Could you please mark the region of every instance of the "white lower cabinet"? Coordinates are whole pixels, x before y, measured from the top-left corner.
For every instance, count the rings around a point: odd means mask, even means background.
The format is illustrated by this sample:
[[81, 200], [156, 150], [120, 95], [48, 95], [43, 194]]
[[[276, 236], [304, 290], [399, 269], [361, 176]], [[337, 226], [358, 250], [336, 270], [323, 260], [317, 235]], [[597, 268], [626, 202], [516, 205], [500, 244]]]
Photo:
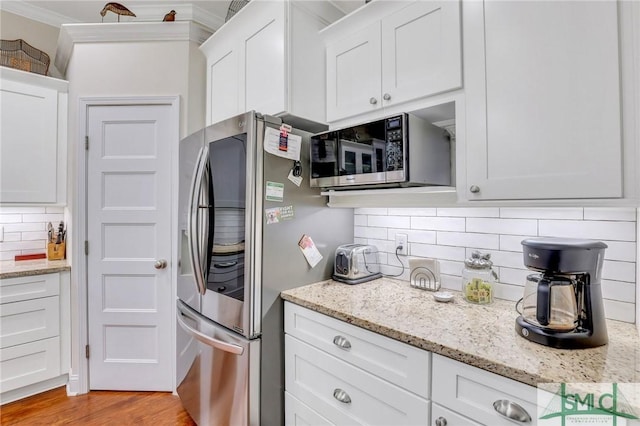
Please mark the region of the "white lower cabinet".
[[[285, 307], [285, 385], [287, 393], [298, 400], [285, 403], [286, 415], [291, 418], [307, 416], [306, 409], [335, 425], [426, 425], [429, 421], [429, 389], [430, 353], [286, 302]], [[304, 404], [304, 409], [300, 408], [298, 403]]]
[[285, 416], [287, 425], [430, 425], [434, 426], [485, 425], [495, 426], [520, 424], [537, 425], [537, 392], [535, 388], [498, 375], [400, 342], [285, 301]]
[[[481, 424], [494, 426], [520, 424], [533, 425], [537, 424], [537, 390], [533, 387], [439, 355], [434, 354], [432, 368], [432, 386], [433, 390], [432, 399], [434, 403], [451, 410], [463, 420], [455, 423], [447, 421], [447, 425], [458, 424]], [[509, 411], [510, 419], [497, 411], [502, 409]], [[466, 417], [475, 421], [470, 422]], [[432, 424], [436, 425], [435, 418]]]
[[69, 272], [63, 272], [40, 275], [0, 279], [0, 403], [4, 404], [66, 383], [69, 369], [69, 355], [70, 349], [68, 292]]

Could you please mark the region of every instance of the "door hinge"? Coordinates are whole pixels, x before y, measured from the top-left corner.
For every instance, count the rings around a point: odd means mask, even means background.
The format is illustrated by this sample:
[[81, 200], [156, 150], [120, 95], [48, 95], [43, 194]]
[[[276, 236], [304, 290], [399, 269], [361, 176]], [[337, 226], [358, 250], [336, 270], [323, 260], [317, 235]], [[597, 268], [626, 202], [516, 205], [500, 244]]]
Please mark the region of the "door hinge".
[[85, 150], [88, 150], [89, 148], [89, 139], [88, 135], [86, 136], [85, 137]]
[[87, 359], [89, 358], [90, 354], [90, 352], [89, 345], [86, 345], [85, 348], [85, 355]]
[[84, 245], [84, 249], [85, 255], [88, 255], [89, 253], [89, 245], [88, 240], [85, 240]]

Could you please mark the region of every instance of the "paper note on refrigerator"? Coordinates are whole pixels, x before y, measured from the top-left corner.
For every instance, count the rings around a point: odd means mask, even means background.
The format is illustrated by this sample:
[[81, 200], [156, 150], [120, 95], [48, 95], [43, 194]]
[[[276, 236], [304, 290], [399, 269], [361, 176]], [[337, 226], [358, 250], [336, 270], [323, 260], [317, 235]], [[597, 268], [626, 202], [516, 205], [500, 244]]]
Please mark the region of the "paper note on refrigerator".
[[298, 135], [288, 134], [287, 137], [286, 150], [281, 150], [282, 146], [280, 138], [281, 134], [278, 129], [267, 127], [265, 130], [264, 148], [266, 152], [284, 158], [290, 159], [296, 161], [300, 161], [300, 153], [302, 142], [302, 138]]
[[312, 268], [316, 266], [323, 258], [321, 254], [318, 250], [310, 236], [309, 238], [305, 233], [299, 241], [298, 244], [304, 255], [307, 261]]

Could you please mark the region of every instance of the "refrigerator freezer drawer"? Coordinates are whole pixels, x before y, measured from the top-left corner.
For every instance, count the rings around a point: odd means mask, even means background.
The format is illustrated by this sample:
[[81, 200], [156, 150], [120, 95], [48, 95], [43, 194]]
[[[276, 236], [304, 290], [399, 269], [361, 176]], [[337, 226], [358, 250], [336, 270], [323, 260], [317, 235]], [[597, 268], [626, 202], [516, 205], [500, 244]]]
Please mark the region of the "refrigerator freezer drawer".
[[177, 391], [183, 405], [194, 421], [200, 425], [216, 425], [220, 424], [247, 425], [259, 424], [259, 363], [260, 339], [248, 340], [226, 329], [203, 317], [178, 300], [177, 319]]

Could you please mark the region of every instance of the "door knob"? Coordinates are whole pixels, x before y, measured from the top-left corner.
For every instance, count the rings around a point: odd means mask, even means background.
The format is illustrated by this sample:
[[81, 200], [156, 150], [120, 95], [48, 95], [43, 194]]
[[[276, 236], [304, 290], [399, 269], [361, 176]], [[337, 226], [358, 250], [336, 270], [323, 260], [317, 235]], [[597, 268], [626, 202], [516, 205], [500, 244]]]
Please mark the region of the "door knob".
[[469, 192], [476, 193], [480, 192], [480, 188], [478, 186], [474, 185], [472, 185], [469, 190], [471, 191]]
[[383, 96], [383, 98], [385, 101], [389, 101], [391, 99], [391, 95], [389, 93], [385, 93]]
[[447, 422], [446, 418], [442, 417], [438, 417], [435, 421], [435, 426], [447, 426]]
[[159, 269], [165, 269], [167, 265], [167, 261], [163, 259], [158, 259], [154, 264], [154, 268]]
[[375, 97], [371, 97], [369, 101], [370, 103], [370, 104], [374, 105], [377, 104], [377, 99]]

